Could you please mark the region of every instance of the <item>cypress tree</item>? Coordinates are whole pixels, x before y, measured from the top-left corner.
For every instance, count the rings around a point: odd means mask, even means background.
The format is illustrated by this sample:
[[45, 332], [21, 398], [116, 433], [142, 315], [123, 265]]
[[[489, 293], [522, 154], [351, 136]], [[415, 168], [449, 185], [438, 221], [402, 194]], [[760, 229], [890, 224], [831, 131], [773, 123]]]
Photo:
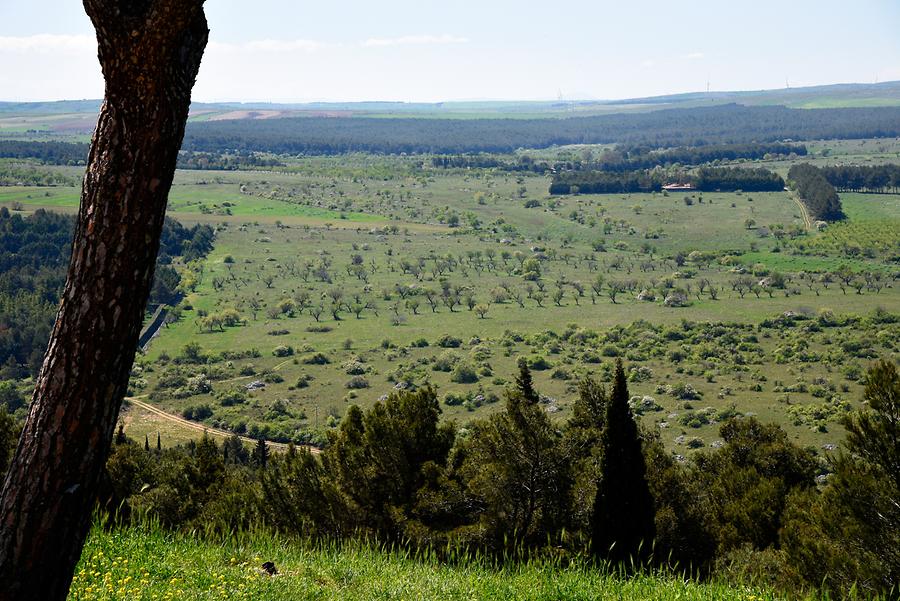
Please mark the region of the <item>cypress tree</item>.
[[618, 360], [612, 392], [606, 405], [606, 415], [604, 427], [600, 439], [600, 472], [592, 519], [592, 544], [594, 552], [597, 556], [616, 563], [633, 558], [639, 561], [648, 558], [655, 534], [654, 515], [654, 504], [646, 478], [646, 469], [639, 432], [628, 403], [629, 398], [625, 373], [621, 361]]
[[149, 452], [150, 448], [149, 443], [149, 438], [147, 434], [145, 434], [145, 443], [144, 450], [148, 452]]
[[253, 459], [255, 464], [265, 470], [268, 460], [268, 448], [264, 438], [259, 438], [253, 452]]
[[124, 424], [120, 421], [115, 437], [115, 443], [118, 445], [127, 443], [127, 437], [124, 430]]
[[161, 439], [159, 431], [157, 434], [157, 439], [156, 448], [157, 452], [161, 452]]
[[523, 399], [532, 404], [537, 404], [539, 401], [539, 396], [534, 387], [530, 371], [525, 360], [521, 359], [518, 361], [519, 373], [516, 378], [516, 386]]

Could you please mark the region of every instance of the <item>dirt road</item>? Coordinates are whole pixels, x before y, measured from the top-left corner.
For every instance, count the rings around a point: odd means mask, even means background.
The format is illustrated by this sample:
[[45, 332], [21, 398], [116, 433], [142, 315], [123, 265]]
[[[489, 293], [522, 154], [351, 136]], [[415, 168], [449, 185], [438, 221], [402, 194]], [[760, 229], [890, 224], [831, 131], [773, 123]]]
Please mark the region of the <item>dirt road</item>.
[[[126, 397], [126, 400], [137, 407], [154, 414], [166, 420], [185, 428], [201, 432], [207, 432], [209, 435], [224, 438], [228, 438], [234, 434], [228, 431], [217, 429], [170, 414], [141, 400], [136, 397]], [[267, 445], [274, 450], [283, 451], [287, 450], [289, 445], [282, 443], [267, 441]], [[248, 444], [255, 445], [258, 441], [248, 437], [240, 436], [239, 438]], [[321, 452], [319, 449], [310, 445], [297, 445], [298, 447], [303, 446], [309, 449], [312, 453], [317, 454]]]

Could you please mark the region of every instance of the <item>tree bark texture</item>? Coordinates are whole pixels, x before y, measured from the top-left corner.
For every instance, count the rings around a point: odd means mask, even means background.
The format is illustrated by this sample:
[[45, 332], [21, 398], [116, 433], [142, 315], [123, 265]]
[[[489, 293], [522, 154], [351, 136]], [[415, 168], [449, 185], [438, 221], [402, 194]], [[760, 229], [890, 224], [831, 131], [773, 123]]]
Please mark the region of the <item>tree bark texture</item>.
[[106, 84], [105, 97], [90, 149], [67, 279], [54, 327], [36, 385], [28, 417], [0, 495], [0, 601], [65, 600], [89, 528], [99, 484], [136, 351], [136, 345], [153, 276], [167, 200], [189, 109], [191, 92], [209, 34], [201, 0], [84, 0], [84, 6], [96, 29], [99, 58]]

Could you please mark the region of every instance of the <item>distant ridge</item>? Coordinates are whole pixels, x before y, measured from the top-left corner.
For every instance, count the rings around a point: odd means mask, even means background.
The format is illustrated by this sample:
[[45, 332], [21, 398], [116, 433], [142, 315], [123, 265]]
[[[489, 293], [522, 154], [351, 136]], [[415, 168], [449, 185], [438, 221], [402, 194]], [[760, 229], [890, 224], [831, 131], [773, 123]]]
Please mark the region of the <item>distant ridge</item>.
[[[695, 92], [616, 100], [490, 101], [457, 101], [425, 103], [394, 101], [279, 103], [255, 102], [238, 102], [196, 103], [192, 104], [192, 117], [199, 120], [228, 118], [251, 119], [278, 116], [359, 116], [400, 115], [445, 116], [460, 115], [492, 117], [515, 116], [557, 116], [568, 113], [583, 115], [656, 110], [661, 108], [703, 106], [731, 103], [750, 105], [782, 105], [794, 108], [818, 108], [900, 106], [900, 80], [873, 84], [848, 83], [768, 90]], [[39, 102], [0, 102], [0, 115], [78, 114], [98, 112], [101, 100], [93, 99]]]
[[612, 104], [676, 104], [685, 102], [708, 101], [736, 102], [748, 104], [789, 104], [791, 100], [802, 100], [810, 97], [833, 96], [852, 98], [876, 98], [883, 97], [896, 100], [900, 104], [900, 80], [870, 84], [846, 83], [790, 88], [744, 91], [723, 91], [695, 92], [627, 99], [615, 101], [601, 101]]

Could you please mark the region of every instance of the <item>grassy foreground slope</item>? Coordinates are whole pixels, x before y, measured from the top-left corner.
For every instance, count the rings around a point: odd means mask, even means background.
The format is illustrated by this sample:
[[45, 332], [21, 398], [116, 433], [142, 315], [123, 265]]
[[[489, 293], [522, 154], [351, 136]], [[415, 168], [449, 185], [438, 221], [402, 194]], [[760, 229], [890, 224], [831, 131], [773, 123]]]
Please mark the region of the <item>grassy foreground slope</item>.
[[[141, 528], [110, 532], [95, 528], [86, 544], [70, 593], [70, 599], [84, 600], [219, 599], [287, 600], [318, 599], [364, 600], [379, 599], [437, 599], [444, 600], [469, 599], [566, 600], [573, 599], [684, 600], [753, 600], [776, 599], [771, 593], [717, 584], [700, 584], [670, 577], [640, 576], [627, 579], [577, 565], [559, 567], [543, 562], [497, 569], [486, 567], [478, 561], [464, 560], [451, 567], [428, 557], [411, 557], [408, 552], [390, 552], [353, 543], [315, 548], [278, 541], [261, 535], [216, 545], [194, 537]], [[273, 561], [281, 574], [270, 578], [257, 568], [265, 561]]]

